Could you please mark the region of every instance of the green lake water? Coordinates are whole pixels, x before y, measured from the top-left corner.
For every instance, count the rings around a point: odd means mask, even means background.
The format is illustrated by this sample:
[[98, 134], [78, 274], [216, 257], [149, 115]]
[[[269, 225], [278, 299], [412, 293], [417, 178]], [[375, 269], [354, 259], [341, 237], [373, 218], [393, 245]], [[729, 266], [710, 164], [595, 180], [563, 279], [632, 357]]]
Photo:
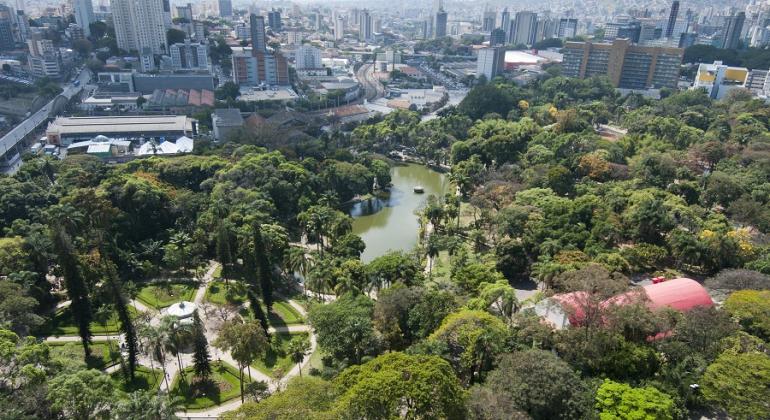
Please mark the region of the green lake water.
[[[402, 166], [396, 166], [391, 169], [392, 185], [389, 197], [385, 199], [374, 198], [363, 202], [357, 203], [351, 208], [350, 213], [354, 218], [353, 233], [359, 235], [367, 245], [362, 255], [362, 261], [367, 262], [392, 250], [409, 251], [417, 244], [419, 225], [415, 211], [423, 207], [430, 195], [442, 196], [448, 191], [449, 181], [446, 175], [417, 164], [407, 164]], [[413, 188], [419, 184], [426, 191], [422, 194], [413, 193]]]

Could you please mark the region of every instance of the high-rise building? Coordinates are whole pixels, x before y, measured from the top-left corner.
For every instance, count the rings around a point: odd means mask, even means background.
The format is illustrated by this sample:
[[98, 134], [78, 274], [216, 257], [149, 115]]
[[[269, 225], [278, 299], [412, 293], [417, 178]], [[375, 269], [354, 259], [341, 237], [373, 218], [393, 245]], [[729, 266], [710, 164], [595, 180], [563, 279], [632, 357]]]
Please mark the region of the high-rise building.
[[742, 31], [746, 16], [744, 12], [741, 12], [736, 15], [726, 18], [723, 30], [723, 34], [721, 48], [728, 49], [737, 49], [740, 43]]
[[340, 40], [344, 38], [344, 20], [342, 16], [338, 16], [335, 21], [334, 28], [334, 34], [335, 40]]
[[7, 6], [0, 4], [0, 51], [5, 50], [12, 50], [15, 46], [15, 42], [13, 34], [13, 19], [12, 10]]
[[316, 69], [322, 68], [321, 52], [319, 49], [309, 45], [303, 45], [296, 49], [295, 67], [299, 70]]
[[61, 77], [61, 61], [58, 53], [51, 40], [43, 38], [42, 32], [32, 32], [27, 41], [29, 52], [28, 61], [30, 72], [34, 77], [47, 77], [57, 79]]
[[208, 56], [207, 45], [199, 43], [192, 43], [189, 38], [183, 43], [177, 43], [169, 46], [173, 70], [209, 70], [209, 60]]
[[268, 12], [268, 26], [275, 32], [279, 32], [282, 30], [281, 11], [273, 9]]
[[16, 41], [20, 43], [24, 43], [28, 38], [30, 31], [29, 21], [23, 10], [16, 10], [16, 16], [14, 36]]
[[617, 39], [629, 39], [634, 43], [638, 43], [640, 39], [641, 29], [641, 23], [636, 20], [628, 20], [630, 21], [618, 22], [610, 22], [605, 25], [604, 41], [611, 41]]
[[676, 24], [680, 3], [679, 0], [673, 0], [672, 4], [667, 25], [666, 29], [665, 38], [671, 38], [674, 34], [674, 28]]
[[577, 29], [578, 23], [577, 19], [571, 18], [562, 18], [559, 22], [559, 28], [558, 26], [557, 36], [562, 39], [574, 38], [577, 34]]
[[372, 17], [368, 10], [364, 9], [363, 11], [359, 12], [359, 41], [367, 41], [372, 39], [373, 30], [373, 26]]
[[167, 48], [164, 3], [156, 0], [111, 0], [111, 7], [117, 40], [118, 47], [127, 51], [137, 51], [141, 52], [148, 48], [153, 54], [166, 54]]
[[499, 28], [495, 28], [490, 35], [490, 46], [495, 46], [504, 45], [506, 41], [506, 36], [505, 31]]
[[434, 38], [439, 39], [447, 36], [447, 31], [448, 15], [446, 11], [445, 12], [442, 7], [435, 15], [434, 34]]
[[484, 11], [482, 18], [482, 32], [491, 32], [496, 26], [496, 12], [487, 10], [488, 11]]
[[568, 77], [586, 78], [596, 76], [607, 76], [615, 87], [630, 89], [642, 89], [667, 87], [672, 88], [676, 87], [679, 75], [680, 67], [684, 52], [682, 48], [654, 47], [633, 45], [629, 39], [617, 39], [610, 43], [574, 42], [567, 42], [562, 50], [563, 56], [563, 74]]
[[511, 23], [511, 27], [509, 43], [516, 44], [532, 45], [535, 42], [537, 30], [537, 13], [528, 11], [517, 12], [514, 19]]
[[250, 18], [250, 30], [253, 49], [252, 51], [257, 52], [265, 52], [267, 45], [265, 31], [265, 21], [263, 16], [259, 16], [251, 13]]
[[506, 6], [501, 13], [501, 15], [500, 28], [507, 33], [510, 23], [510, 13]]
[[558, 27], [558, 23], [553, 19], [549, 17], [538, 18], [536, 31], [535, 42], [553, 38], [557, 36]]
[[505, 53], [503, 49], [499, 48], [483, 48], [478, 50], [477, 71], [477, 77], [485, 76], [487, 80], [491, 80], [499, 74], [504, 67], [504, 57]]
[[219, 16], [224, 18], [228, 18], [233, 16], [232, 4], [232, 0], [218, 0], [219, 12]]
[[82, 29], [85, 36], [90, 36], [90, 24], [95, 21], [92, 0], [73, 0], [73, 10], [76, 23]]
[[186, 20], [188, 22], [193, 22], [193, 14], [192, 7], [191, 3], [188, 3], [184, 6], [176, 6], [176, 17], [182, 19]]
[[289, 85], [289, 74], [288, 63], [282, 54], [267, 51], [264, 17], [251, 14], [250, 19], [252, 46], [251, 50], [243, 49], [232, 54], [233, 77], [235, 82], [241, 85], [257, 85], [261, 84], [272, 85]]

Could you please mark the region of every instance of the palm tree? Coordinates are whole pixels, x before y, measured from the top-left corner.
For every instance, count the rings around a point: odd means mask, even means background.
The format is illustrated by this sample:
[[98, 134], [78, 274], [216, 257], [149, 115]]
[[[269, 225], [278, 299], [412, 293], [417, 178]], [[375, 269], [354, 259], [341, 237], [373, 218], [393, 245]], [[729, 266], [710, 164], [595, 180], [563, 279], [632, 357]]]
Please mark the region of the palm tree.
[[143, 341], [151, 360], [155, 357], [161, 364], [166, 385], [166, 389], [170, 391], [166, 367], [165, 350], [168, 341], [168, 337], [162, 329], [154, 327], [149, 324], [143, 324], [139, 330], [139, 334]]
[[287, 352], [294, 363], [299, 365], [299, 374], [301, 378], [301, 364], [304, 360], [307, 354], [311, 348], [310, 342], [307, 337], [308, 336], [297, 336], [292, 338], [288, 345]]
[[426, 246], [425, 252], [428, 259], [428, 270], [429, 278], [432, 278], [432, 271], [434, 259], [438, 257], [439, 253], [439, 245], [437, 237], [435, 235], [431, 235], [428, 239]]
[[[286, 270], [292, 273], [299, 273], [302, 277], [304, 283], [307, 279], [307, 275], [309, 270], [309, 260], [307, 257], [305, 249], [301, 247], [292, 246], [287, 250], [284, 263]], [[302, 291], [306, 293], [306, 290]]]
[[183, 346], [185, 335], [190, 335], [191, 333], [190, 325], [179, 322], [178, 317], [170, 315], [168, 315], [161, 318], [158, 328], [167, 339], [164, 348], [177, 357], [179, 371], [183, 372], [183, 367], [181, 359], [181, 349]]

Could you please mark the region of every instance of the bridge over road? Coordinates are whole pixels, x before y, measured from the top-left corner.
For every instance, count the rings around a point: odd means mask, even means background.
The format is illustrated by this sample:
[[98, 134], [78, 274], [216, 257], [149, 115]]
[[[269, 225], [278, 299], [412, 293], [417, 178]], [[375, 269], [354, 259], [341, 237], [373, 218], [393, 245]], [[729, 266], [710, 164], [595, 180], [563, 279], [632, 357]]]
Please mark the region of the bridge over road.
[[81, 81], [77, 87], [69, 83], [64, 89], [62, 93], [20, 123], [4, 136], [0, 140], [0, 172], [8, 174], [12, 174], [16, 172], [22, 163], [20, 155], [26, 146], [24, 142], [25, 138], [42, 124], [55, 115], [59, 110], [57, 105], [61, 103], [63, 98], [67, 101], [82, 91], [84, 85], [90, 81], [90, 70], [84, 69], [79, 73], [77, 79]]

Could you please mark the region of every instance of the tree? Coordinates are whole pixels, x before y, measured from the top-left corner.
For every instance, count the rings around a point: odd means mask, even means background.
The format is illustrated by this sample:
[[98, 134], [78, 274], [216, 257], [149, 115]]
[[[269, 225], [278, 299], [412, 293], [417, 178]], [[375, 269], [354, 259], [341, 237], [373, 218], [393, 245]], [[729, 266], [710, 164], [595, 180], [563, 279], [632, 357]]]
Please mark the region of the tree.
[[231, 233], [225, 223], [219, 223], [217, 228], [216, 245], [216, 254], [217, 258], [222, 265], [222, 277], [225, 279], [226, 283], [231, 276], [231, 274], [233, 259], [233, 254], [231, 248]]
[[670, 396], [653, 387], [649, 386], [642, 388], [634, 388], [626, 384], [605, 380], [598, 390], [596, 396], [596, 407], [599, 411], [600, 419], [619, 419], [624, 420], [641, 419], [672, 420], [678, 417], [675, 402]]
[[172, 45], [178, 43], [183, 43], [187, 37], [187, 35], [184, 31], [172, 28], [168, 29], [166, 34], [167, 36], [168, 45]]
[[272, 266], [269, 260], [263, 239], [261, 229], [259, 223], [255, 223], [253, 228], [254, 242], [255, 261], [257, 261], [257, 265], [259, 276], [259, 282], [263, 301], [268, 311], [272, 311], [273, 297], [273, 275]]
[[212, 372], [210, 364], [210, 357], [207, 339], [205, 335], [205, 328], [196, 310], [193, 315], [193, 361], [194, 371], [197, 377], [207, 381]]
[[[474, 386], [470, 403], [471, 412], [481, 412], [488, 410], [495, 412], [506, 412], [510, 410], [519, 410], [528, 414], [534, 419], [572, 418], [577, 419], [585, 418], [591, 411], [590, 402], [590, 390], [577, 373], [566, 363], [550, 352], [542, 350], [528, 350], [521, 352], [502, 355], [498, 361], [498, 366], [488, 374], [486, 384]], [[487, 400], [473, 398], [487, 394]], [[479, 407], [480, 403], [488, 404], [488, 407]]]
[[756, 290], [770, 290], [770, 275], [764, 274], [756, 271], [741, 269], [724, 269], [712, 277], [706, 280], [705, 285], [710, 289], [716, 289], [724, 291], [735, 291], [747, 289]]
[[334, 381], [336, 386], [343, 392], [336, 406], [337, 417], [368, 418], [432, 418], [461, 419], [465, 417], [465, 393], [447, 362], [436, 356], [410, 355], [395, 352], [380, 356], [362, 365], [349, 368], [342, 372]]
[[167, 335], [167, 331], [159, 326], [154, 326], [148, 323], [141, 325], [138, 334], [141, 341], [143, 341], [144, 347], [150, 357], [151, 363], [154, 358], [161, 363], [164, 379], [166, 383], [166, 388], [170, 389], [168, 380], [169, 380], [166, 368], [166, 357], [165, 352], [169, 339]]
[[118, 400], [112, 412], [113, 417], [128, 420], [156, 420], [160, 419], [169, 420], [177, 420], [175, 413], [179, 407], [180, 398], [172, 399], [165, 395], [156, 395], [141, 391], [137, 391], [128, 394], [127, 398]]
[[515, 101], [507, 92], [492, 84], [486, 84], [473, 88], [459, 105], [458, 110], [467, 115], [474, 120], [478, 119], [489, 113], [496, 113], [500, 115], [507, 115], [509, 111], [513, 108]]
[[10, 281], [0, 281], [0, 328], [7, 328], [22, 336], [26, 336], [31, 329], [43, 324], [44, 319], [35, 313], [38, 302], [33, 298], [26, 295], [21, 286]]
[[742, 353], [729, 350], [723, 353], [706, 369], [701, 382], [703, 395], [707, 401], [721, 408], [725, 409], [730, 416], [737, 419], [757, 419], [770, 418], [770, 407], [767, 403], [770, 399], [770, 356], [764, 353], [753, 351]]
[[116, 399], [114, 384], [110, 377], [96, 370], [89, 369], [59, 375], [51, 379], [48, 384], [48, 397], [51, 402], [51, 408], [56, 411], [61, 412], [65, 417], [80, 420], [86, 420], [94, 418], [108, 417]]
[[90, 324], [92, 320], [92, 310], [87, 285], [78, 264], [78, 258], [73, 249], [69, 235], [65, 232], [64, 227], [60, 226], [54, 230], [52, 239], [58, 258], [59, 266], [66, 283], [68, 296], [71, 300], [70, 309], [78, 327], [78, 330], [84, 350], [86, 358], [90, 356], [90, 346], [92, 334], [90, 328]]
[[128, 301], [120, 283], [115, 265], [110, 260], [104, 261], [105, 283], [108, 285], [114, 306], [119, 318], [121, 331], [123, 332], [128, 354], [128, 376], [132, 382], [134, 379], [137, 361], [138, 349], [138, 341], [136, 331], [128, 307]]
[[268, 347], [268, 341], [261, 326], [255, 322], [249, 322], [243, 323], [235, 321], [228, 321], [223, 325], [217, 338], [214, 343], [215, 346], [225, 351], [229, 351], [232, 357], [238, 364], [240, 375], [239, 381], [240, 385], [241, 401], [244, 402], [244, 381], [243, 374], [244, 368], [248, 368], [250, 377], [250, 365], [258, 358], [264, 355]]
[[240, 90], [239, 85], [233, 82], [229, 81], [224, 83], [221, 87], [217, 88], [216, 93], [216, 98], [223, 101], [230, 100], [235, 100], [240, 94]]
[[475, 309], [489, 311], [496, 315], [500, 316], [508, 322], [512, 322], [514, 314], [518, 311], [520, 305], [513, 288], [509, 285], [507, 281], [498, 281], [495, 283], [481, 283], [479, 287], [479, 296], [471, 300], [468, 304], [469, 307]]
[[504, 351], [509, 334], [506, 325], [499, 319], [485, 312], [469, 310], [461, 310], [446, 317], [439, 328], [428, 337], [428, 342], [448, 349], [443, 355], [451, 364], [464, 384], [472, 384], [483, 379], [483, 374], [492, 368], [495, 357]]
[[331, 410], [340, 391], [332, 384], [318, 377], [293, 377], [287, 384], [285, 389], [270, 396], [258, 402], [248, 402], [236, 410], [225, 413], [222, 418], [228, 420], [247, 418], [261, 419], [265, 418], [285, 420], [296, 419], [313, 419], [321, 413], [325, 413]]
[[378, 294], [374, 310], [374, 316], [373, 320], [375, 328], [379, 331], [387, 348], [391, 350], [402, 350], [412, 343], [414, 335], [409, 326], [409, 311], [421, 300], [422, 290], [418, 288], [408, 288], [397, 283], [395, 286], [386, 289]]
[[287, 352], [291, 359], [293, 363], [300, 365], [299, 368], [299, 373], [301, 377], [301, 364], [304, 360], [306, 356], [311, 349], [310, 341], [305, 334], [301, 336], [294, 336], [289, 343], [287, 348]]
[[372, 325], [372, 313], [374, 304], [369, 298], [363, 295], [344, 295], [332, 303], [325, 305], [315, 305], [311, 307], [308, 316], [310, 322], [316, 332], [318, 344], [322, 350], [339, 361], [347, 361], [358, 364], [364, 356], [375, 352], [379, 344]]
[[734, 292], [728, 297], [724, 303], [724, 308], [733, 318], [738, 319], [741, 325], [750, 333], [766, 340], [770, 339], [770, 290], [757, 291], [755, 290], [740, 290]]

